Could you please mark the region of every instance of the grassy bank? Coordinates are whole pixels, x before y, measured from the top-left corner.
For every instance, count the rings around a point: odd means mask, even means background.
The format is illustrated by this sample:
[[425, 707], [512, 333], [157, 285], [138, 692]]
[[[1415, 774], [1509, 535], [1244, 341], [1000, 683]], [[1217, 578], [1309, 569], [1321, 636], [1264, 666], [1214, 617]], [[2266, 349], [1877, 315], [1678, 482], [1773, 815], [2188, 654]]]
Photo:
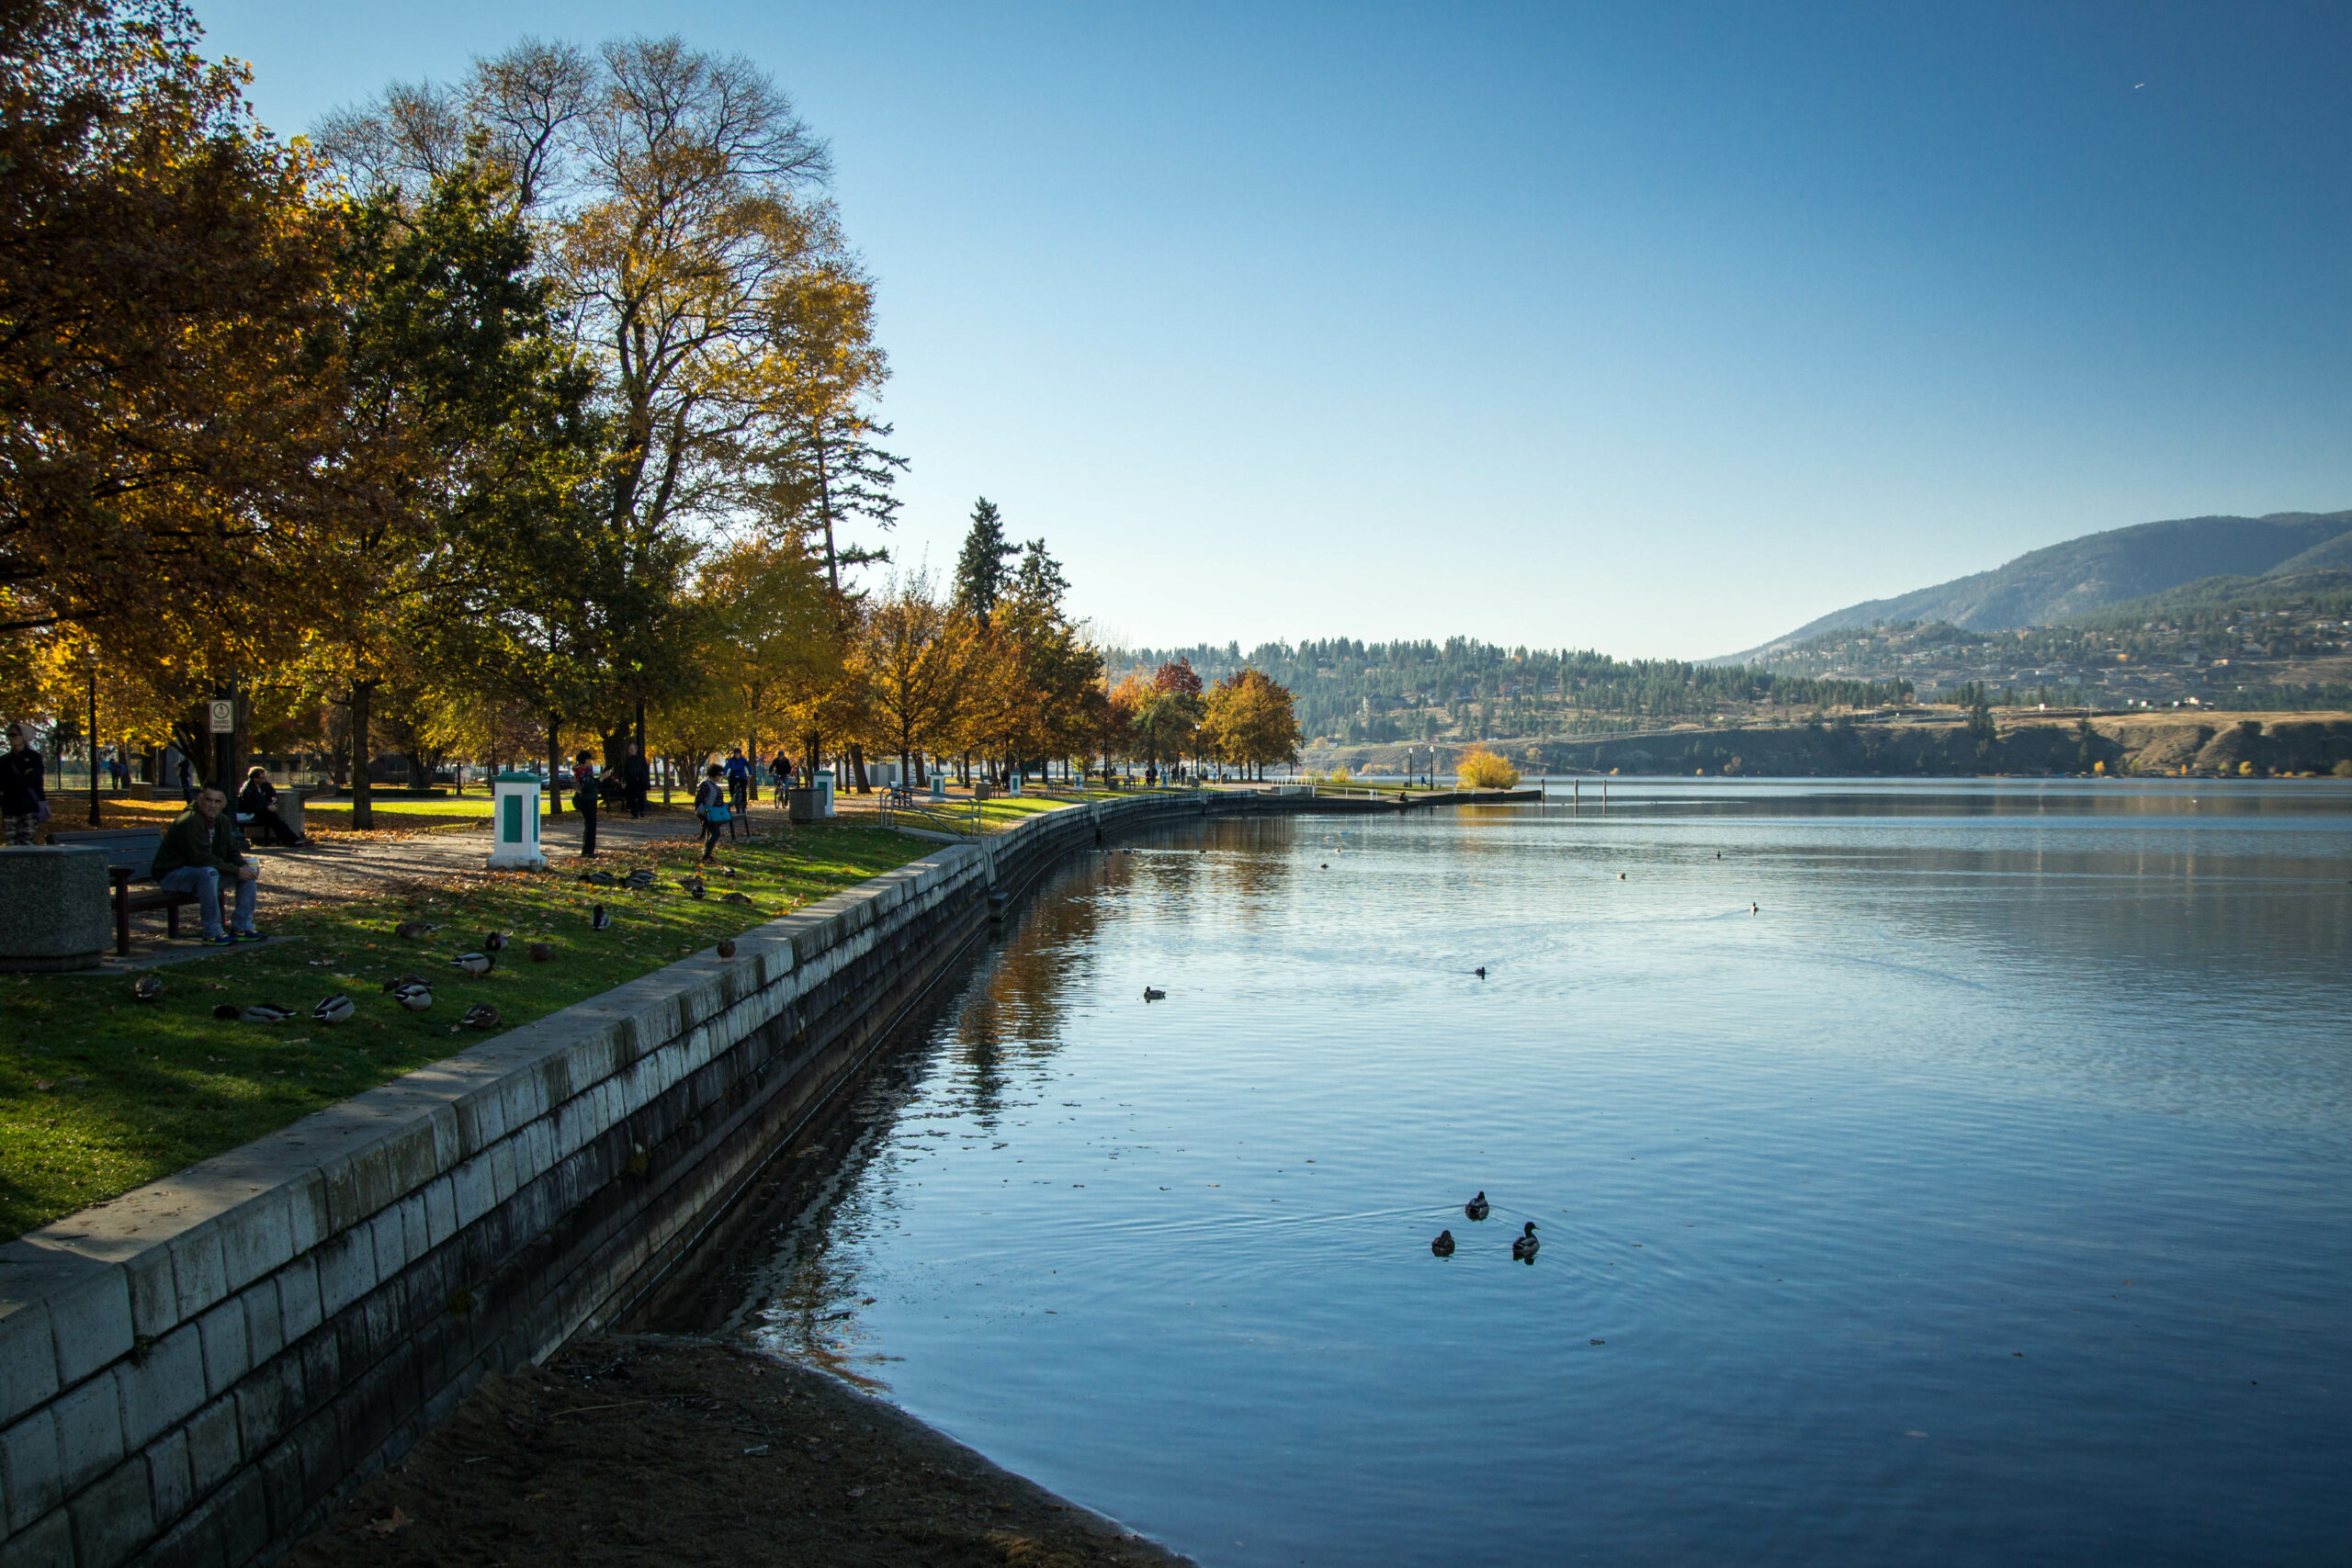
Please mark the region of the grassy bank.
[[[696, 901], [675, 886], [693, 868], [695, 847], [684, 841], [599, 857], [616, 875], [647, 864], [662, 886], [646, 893], [582, 885], [575, 873], [453, 873], [437, 893], [302, 908], [274, 919], [273, 932], [293, 939], [254, 950], [229, 950], [152, 971], [166, 987], [162, 1000], [138, 1004], [127, 976], [28, 976], [0, 981], [0, 1239], [24, 1231], [282, 1127], [333, 1102], [492, 1037], [459, 1027], [458, 1019], [476, 1001], [494, 1005], [503, 1028], [525, 1024], [910, 860], [922, 846], [871, 826], [832, 823], [723, 849], [736, 875], [708, 875], [708, 897]], [[448, 962], [497, 929], [514, 940], [491, 974], [472, 979]], [[270, 1003], [298, 1010], [294, 1021], [276, 1026], [221, 1021], [211, 1015], [217, 1004]], [[380, 988], [385, 979], [409, 972], [431, 981], [434, 1005], [423, 1014], [405, 1011]], [[309, 1010], [336, 991], [352, 997], [357, 1015], [339, 1027], [313, 1022]], [[414, 942], [392, 934], [402, 920], [428, 920], [442, 929]], [[612, 930], [592, 931], [588, 911], [600, 902], [612, 913]], [[550, 962], [530, 962], [524, 948], [537, 940], [554, 949]], [[740, 892], [750, 905], [721, 901]]]

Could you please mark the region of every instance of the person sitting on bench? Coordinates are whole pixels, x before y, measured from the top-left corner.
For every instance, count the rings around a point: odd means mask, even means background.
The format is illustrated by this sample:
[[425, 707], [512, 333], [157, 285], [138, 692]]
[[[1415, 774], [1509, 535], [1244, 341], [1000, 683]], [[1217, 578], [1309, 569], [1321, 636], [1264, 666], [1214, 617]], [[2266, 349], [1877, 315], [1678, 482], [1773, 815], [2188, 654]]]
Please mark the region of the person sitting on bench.
[[[165, 832], [153, 860], [153, 874], [163, 888], [195, 895], [205, 924], [205, 942], [211, 946], [266, 939], [254, 926], [258, 867], [238, 853], [223, 791], [209, 784], [198, 793], [192, 808], [179, 817]], [[222, 877], [234, 877], [233, 930], [222, 930]]]
[[276, 809], [277, 792], [262, 766], [251, 768], [238, 799], [237, 807], [241, 819], [248, 818], [273, 841], [288, 846], [296, 846], [307, 841], [304, 837], [296, 835]]

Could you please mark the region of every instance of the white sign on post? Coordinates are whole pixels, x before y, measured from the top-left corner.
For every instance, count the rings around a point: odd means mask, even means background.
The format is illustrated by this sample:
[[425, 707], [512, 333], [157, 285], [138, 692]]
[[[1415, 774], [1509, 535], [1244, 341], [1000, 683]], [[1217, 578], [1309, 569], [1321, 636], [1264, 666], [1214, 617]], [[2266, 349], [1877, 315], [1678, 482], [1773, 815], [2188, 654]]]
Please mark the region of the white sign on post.
[[230, 735], [235, 732], [233, 699], [220, 699], [209, 702], [209, 732], [216, 735]]

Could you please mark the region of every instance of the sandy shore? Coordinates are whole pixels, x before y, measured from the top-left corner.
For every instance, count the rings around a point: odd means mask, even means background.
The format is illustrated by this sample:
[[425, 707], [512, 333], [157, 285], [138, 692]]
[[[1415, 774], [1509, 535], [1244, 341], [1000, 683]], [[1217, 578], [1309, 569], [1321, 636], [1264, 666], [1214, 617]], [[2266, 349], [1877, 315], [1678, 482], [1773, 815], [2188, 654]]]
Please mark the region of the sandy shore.
[[899, 1410], [821, 1372], [713, 1341], [631, 1335], [579, 1340], [542, 1368], [488, 1381], [397, 1467], [373, 1481], [282, 1561], [305, 1568], [451, 1565], [791, 1564], [797, 1568], [924, 1564], [950, 1568], [1137, 1568], [1188, 1562], [1003, 1470]]

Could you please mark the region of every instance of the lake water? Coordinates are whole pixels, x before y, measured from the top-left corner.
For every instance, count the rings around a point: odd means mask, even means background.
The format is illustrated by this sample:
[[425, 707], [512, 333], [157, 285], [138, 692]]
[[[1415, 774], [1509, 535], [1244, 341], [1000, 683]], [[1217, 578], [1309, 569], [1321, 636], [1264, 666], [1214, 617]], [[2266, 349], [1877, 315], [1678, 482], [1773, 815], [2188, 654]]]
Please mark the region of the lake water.
[[[875, 1075], [854, 1109], [860, 1134], [831, 1197], [783, 1234], [741, 1321], [782, 1351], [827, 1360], [997, 1460], [1210, 1564], [2340, 1562], [2352, 1559], [2352, 794], [2337, 784], [1629, 784], [1580, 807], [1221, 822], [1092, 858], [1043, 889], [924, 1036]], [[1520, 1266], [1508, 1242], [1532, 1218], [1543, 1249]], [[1470, 1224], [1461, 1204], [1483, 1188], [1494, 1217]]]

